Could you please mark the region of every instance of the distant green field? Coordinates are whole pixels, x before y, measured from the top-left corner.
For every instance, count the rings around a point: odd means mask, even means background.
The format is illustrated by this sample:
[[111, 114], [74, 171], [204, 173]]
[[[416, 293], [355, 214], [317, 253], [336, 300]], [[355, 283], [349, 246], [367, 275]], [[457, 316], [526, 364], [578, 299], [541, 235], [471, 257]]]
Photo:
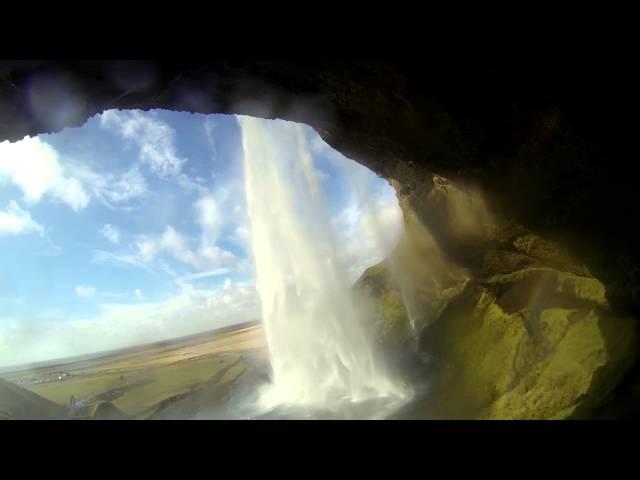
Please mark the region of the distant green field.
[[114, 404], [128, 414], [135, 415], [166, 399], [189, 391], [198, 385], [209, 380], [222, 370], [230, 367], [240, 361], [240, 355], [236, 356], [228, 356], [224, 358], [214, 357], [201, 360], [183, 362], [170, 366], [158, 368], [140, 375], [140, 386], [127, 392], [113, 401]]
[[[4, 377], [15, 384], [17, 389], [23, 388], [61, 406], [69, 407], [71, 397], [85, 405], [96, 405], [102, 402], [109, 402], [130, 417], [146, 418], [176, 399], [189, 394], [204, 385], [224, 387], [232, 382], [246, 370], [241, 354], [246, 351], [262, 349], [261, 330], [255, 326], [203, 337], [187, 342], [182, 341], [149, 346], [145, 349], [123, 351], [93, 359], [84, 359], [74, 362], [49, 366], [43, 365], [33, 369], [12, 372]], [[59, 374], [65, 375], [61, 380]]]
[[77, 398], [82, 398], [95, 395], [111, 388], [119, 382], [117, 373], [108, 375], [102, 375], [72, 378], [64, 381], [39, 384], [24, 385], [25, 388], [45, 398], [62, 405], [67, 405], [72, 394]]

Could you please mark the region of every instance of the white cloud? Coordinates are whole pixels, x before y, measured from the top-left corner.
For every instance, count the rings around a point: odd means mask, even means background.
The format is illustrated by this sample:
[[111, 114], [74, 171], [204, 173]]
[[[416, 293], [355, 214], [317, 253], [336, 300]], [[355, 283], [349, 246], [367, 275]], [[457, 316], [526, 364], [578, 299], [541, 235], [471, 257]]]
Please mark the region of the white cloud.
[[36, 202], [59, 181], [61, 175], [57, 152], [50, 146], [37, 138], [28, 137], [21, 141], [13, 143], [7, 141], [0, 143], [0, 174], [14, 182], [23, 192], [26, 201], [32, 203]]
[[109, 224], [105, 224], [100, 232], [108, 241], [114, 244], [120, 244], [120, 231], [115, 227]]
[[128, 246], [129, 252], [107, 252], [103, 250], [95, 250], [93, 262], [126, 267], [137, 267], [152, 270], [161, 270], [173, 276], [177, 276], [161, 257], [168, 256], [200, 272], [215, 269], [226, 269], [239, 266], [242, 262], [231, 252], [215, 245], [207, 245], [201, 242], [198, 248], [193, 250], [190, 246], [191, 240], [185, 237], [169, 224], [160, 235], [152, 235], [148, 234], [138, 235], [134, 242]]
[[215, 270], [196, 273], [194, 274], [189, 274], [178, 277], [175, 280], [177, 285], [183, 288], [187, 285], [190, 285], [190, 282], [201, 279], [206, 278], [214, 277], [226, 274], [232, 271], [228, 268], [220, 268]]
[[147, 164], [153, 172], [163, 177], [174, 176], [179, 174], [186, 159], [178, 157], [175, 142], [175, 131], [167, 124], [155, 118], [150, 114], [144, 114], [139, 111], [124, 111], [110, 110], [103, 113], [100, 118], [101, 126], [114, 131], [124, 138], [134, 143], [139, 149], [139, 157], [141, 162]]
[[214, 132], [215, 130], [216, 124], [212, 117], [206, 116], [203, 125], [209, 146], [211, 151], [212, 159], [215, 162], [217, 158], [217, 149], [216, 145]]
[[[75, 287], [76, 294], [80, 297], [85, 298], [95, 297], [115, 299], [130, 299], [132, 298], [130, 294], [113, 292], [104, 291], [100, 291], [95, 288], [96, 287], [79, 285]], [[133, 293], [133, 297], [138, 298], [143, 298], [142, 292], [138, 289], [135, 289]], [[47, 315], [43, 315], [43, 318], [48, 316]], [[60, 315], [61, 317], [64, 315]]]
[[167, 263], [167, 262], [161, 259], [157, 263], [157, 265], [158, 269], [170, 276], [173, 277], [177, 277], [178, 275]]
[[33, 220], [29, 212], [21, 208], [13, 199], [5, 210], [0, 210], [0, 235], [5, 234], [15, 235], [19, 234], [35, 232], [42, 236], [44, 234], [44, 230], [42, 226]]
[[250, 245], [249, 230], [248, 225], [239, 225], [234, 231], [233, 240], [240, 245], [246, 250], [248, 251]]
[[93, 257], [93, 263], [106, 264], [124, 267], [134, 267], [148, 270], [149, 266], [135, 255], [133, 254], [119, 254], [95, 249]]
[[144, 235], [139, 236], [134, 245], [136, 252], [136, 257], [142, 262], [147, 263], [151, 262], [158, 256], [162, 254], [168, 254], [177, 260], [198, 270], [204, 270], [214, 268], [233, 266], [238, 261], [237, 257], [230, 252], [217, 246], [208, 246], [201, 244], [198, 250], [194, 251], [189, 248], [187, 239], [169, 225], [160, 236]]
[[206, 192], [194, 203], [195, 219], [201, 230], [200, 249], [200, 255], [209, 258], [215, 263], [220, 262], [224, 263], [232, 260], [227, 251], [216, 246], [221, 239], [233, 243], [247, 252], [249, 248], [248, 218], [244, 207], [245, 197], [244, 188], [240, 178], [229, 178], [223, 186], [212, 192]]
[[203, 183], [198, 178], [194, 179], [183, 173], [181, 173], [176, 177], [178, 185], [180, 186], [180, 188], [190, 193], [196, 193], [201, 195], [205, 195], [208, 190], [199, 183]]
[[[167, 226], [159, 239], [149, 238], [145, 241], [145, 251], [149, 247], [149, 253], [153, 256], [162, 251], [165, 251], [169, 253], [177, 259], [185, 263], [193, 263], [195, 256], [187, 247], [187, 240], [171, 226]], [[146, 256], [147, 252], [146, 251], [142, 253]]]
[[21, 364], [61, 358], [120, 348], [174, 338], [222, 327], [240, 322], [259, 319], [254, 285], [229, 282], [227, 288], [222, 287], [210, 290], [196, 289], [187, 285], [178, 293], [160, 302], [138, 302], [130, 304], [99, 304], [99, 314], [92, 318], [67, 321], [54, 320], [37, 323], [13, 321], [0, 324], [0, 365]]
[[79, 285], [75, 287], [76, 294], [81, 297], [87, 298], [88, 297], [93, 297], [96, 293], [96, 289], [95, 287]]
[[135, 242], [134, 247], [136, 250], [136, 256], [143, 262], [151, 262], [161, 251], [163, 247], [162, 243], [162, 238], [159, 239], [148, 236], [142, 236]]
[[62, 177], [53, 187], [51, 191], [53, 195], [71, 207], [75, 211], [81, 210], [89, 204], [90, 198], [88, 194], [80, 182], [74, 178], [66, 178]]
[[69, 176], [61, 164], [59, 154], [53, 147], [36, 137], [28, 137], [21, 141], [13, 143], [7, 141], [0, 143], [0, 182], [8, 181], [19, 187], [22, 191], [26, 202], [32, 204], [39, 202], [45, 194], [65, 203], [76, 211], [83, 209], [89, 204], [90, 197], [80, 182], [75, 178]]
[[343, 173], [350, 191], [346, 207], [332, 219], [338, 240], [338, 253], [351, 278], [355, 282], [365, 269], [380, 262], [387, 257], [397, 243], [403, 230], [403, 216], [393, 189], [387, 184], [381, 181], [365, 167], [344, 158], [341, 160], [337, 159], [335, 164]]
[[234, 254], [217, 246], [201, 246], [198, 252], [200, 257], [205, 260], [205, 265], [209, 265], [213, 267], [222, 266], [232, 266], [236, 264], [238, 260]]
[[119, 178], [111, 182], [108, 182], [101, 192], [108, 200], [114, 203], [122, 203], [141, 196], [147, 193], [148, 187], [145, 179], [137, 167], [133, 167]]
[[144, 295], [141, 289], [135, 289], [134, 292], [134, 297], [139, 300], [140, 300], [144, 299]]
[[27, 203], [34, 204], [46, 196], [65, 203], [75, 211], [83, 210], [90, 202], [92, 195], [109, 206], [126, 202], [146, 194], [148, 189], [145, 178], [135, 166], [120, 176], [109, 173], [96, 173], [89, 165], [68, 159], [63, 164], [60, 155], [53, 147], [37, 137], [28, 137], [21, 141], [14, 143], [4, 142], [0, 143], [0, 183], [7, 180], [20, 188]]
[[196, 219], [201, 228], [203, 236], [207, 242], [215, 243], [217, 239], [224, 222], [223, 216], [218, 205], [218, 201], [211, 193], [203, 196], [194, 204], [197, 214]]
[[209, 191], [201, 195], [194, 205], [196, 213], [196, 223], [200, 226], [203, 245], [213, 245], [221, 238], [233, 238], [236, 229], [247, 225], [247, 217], [243, 205], [245, 201], [245, 195], [242, 177], [231, 176], [226, 179], [225, 183], [221, 185], [214, 191]]
[[398, 240], [403, 228], [402, 212], [396, 202], [383, 205], [374, 205], [350, 204], [333, 220], [338, 239], [338, 254], [349, 272], [350, 278], [355, 282], [365, 269], [380, 262], [387, 257]]
[[215, 147], [215, 137], [214, 132], [216, 127], [216, 123], [212, 116], [205, 116], [204, 120], [203, 125], [207, 139], [210, 145]]
[[116, 175], [111, 173], [97, 173], [85, 163], [68, 162], [68, 168], [73, 174], [85, 187], [89, 191], [104, 204], [113, 208], [113, 204], [123, 204], [137, 198], [145, 196], [148, 192], [148, 186], [144, 177], [138, 167], [134, 166], [124, 173], [120, 175]]

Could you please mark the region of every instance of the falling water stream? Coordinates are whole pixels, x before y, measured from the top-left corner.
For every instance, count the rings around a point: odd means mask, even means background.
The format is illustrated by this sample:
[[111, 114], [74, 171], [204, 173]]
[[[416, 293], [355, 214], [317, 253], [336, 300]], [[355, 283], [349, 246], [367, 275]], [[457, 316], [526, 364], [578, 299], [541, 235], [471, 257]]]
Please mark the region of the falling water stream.
[[259, 393], [258, 404], [265, 412], [289, 407], [290, 411], [327, 412], [338, 418], [382, 418], [411, 398], [411, 390], [389, 370], [382, 355], [377, 351], [367, 325], [367, 317], [352, 296], [346, 272], [338, 260], [333, 226], [325, 208], [325, 203], [302, 126], [291, 122], [262, 120], [241, 116], [237, 118], [241, 127], [244, 155], [245, 182], [252, 246], [256, 270], [256, 284], [261, 303], [263, 323], [268, 345], [272, 372], [271, 383], [263, 386]]

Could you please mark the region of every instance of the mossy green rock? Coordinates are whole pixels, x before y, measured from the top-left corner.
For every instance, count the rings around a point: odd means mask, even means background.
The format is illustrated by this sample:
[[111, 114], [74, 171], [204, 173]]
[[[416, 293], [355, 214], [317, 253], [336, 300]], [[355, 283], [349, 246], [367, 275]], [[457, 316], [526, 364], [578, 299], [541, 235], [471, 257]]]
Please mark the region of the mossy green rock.
[[366, 271], [357, 284], [376, 303], [378, 335], [384, 340], [391, 338], [407, 341], [413, 335], [418, 337], [419, 348], [433, 359], [437, 366], [431, 387], [431, 396], [424, 405], [423, 416], [431, 418], [549, 419], [590, 417], [633, 364], [636, 348], [635, 321], [613, 310], [605, 286], [565, 249], [490, 211], [472, 189], [465, 189], [436, 176], [424, 178], [411, 193], [398, 195], [405, 219], [405, 236], [388, 260]]
[[534, 419], [566, 418], [579, 410], [584, 416], [607, 395], [626, 371], [635, 348], [634, 324], [633, 320], [615, 317], [595, 303], [591, 308], [575, 309], [549, 307], [538, 311], [527, 307], [511, 314], [499, 306], [496, 296], [483, 287], [476, 286], [469, 289], [452, 303], [433, 326], [425, 331], [421, 339], [421, 346], [446, 365], [434, 386], [434, 395], [428, 408], [432, 416], [443, 418]]
[[355, 289], [374, 302], [374, 324], [377, 335], [383, 342], [387, 341], [405, 343], [415, 340], [422, 329], [435, 320], [451, 298], [455, 297], [463, 288], [467, 280], [463, 270], [443, 266], [437, 251], [422, 251], [426, 245], [417, 245], [405, 237], [390, 257], [386, 260], [366, 270], [355, 285]]
[[[579, 407], [584, 410], [600, 401], [618, 380], [625, 367], [624, 358], [632, 346], [631, 323], [608, 317], [605, 312], [593, 310], [586, 312], [558, 309], [552, 309], [541, 312], [539, 330], [523, 339], [514, 372], [517, 381], [513, 387], [505, 392], [482, 413], [483, 418], [507, 418], [530, 419], [563, 418], [570, 416]], [[607, 330], [615, 331], [614, 338], [607, 338]]]

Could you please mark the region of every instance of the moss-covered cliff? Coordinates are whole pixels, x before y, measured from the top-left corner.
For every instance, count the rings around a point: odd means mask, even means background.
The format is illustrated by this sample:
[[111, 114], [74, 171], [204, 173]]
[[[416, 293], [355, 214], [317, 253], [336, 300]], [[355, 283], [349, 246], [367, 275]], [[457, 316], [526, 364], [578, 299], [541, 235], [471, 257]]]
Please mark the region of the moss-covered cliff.
[[[464, 191], [437, 175], [424, 184], [423, 198], [401, 198], [407, 228], [405, 237], [389, 259], [365, 272], [356, 285], [377, 304], [377, 330], [382, 341], [417, 342], [419, 350], [427, 353], [441, 365], [433, 379], [432, 393], [422, 408], [424, 415], [439, 418], [491, 418], [538, 419], [586, 417], [606, 398], [634, 361], [636, 345], [635, 322], [629, 317], [613, 312], [607, 299], [605, 286], [565, 250], [490, 212], [473, 192]], [[430, 224], [428, 228], [418, 220], [411, 208], [417, 200]]]

